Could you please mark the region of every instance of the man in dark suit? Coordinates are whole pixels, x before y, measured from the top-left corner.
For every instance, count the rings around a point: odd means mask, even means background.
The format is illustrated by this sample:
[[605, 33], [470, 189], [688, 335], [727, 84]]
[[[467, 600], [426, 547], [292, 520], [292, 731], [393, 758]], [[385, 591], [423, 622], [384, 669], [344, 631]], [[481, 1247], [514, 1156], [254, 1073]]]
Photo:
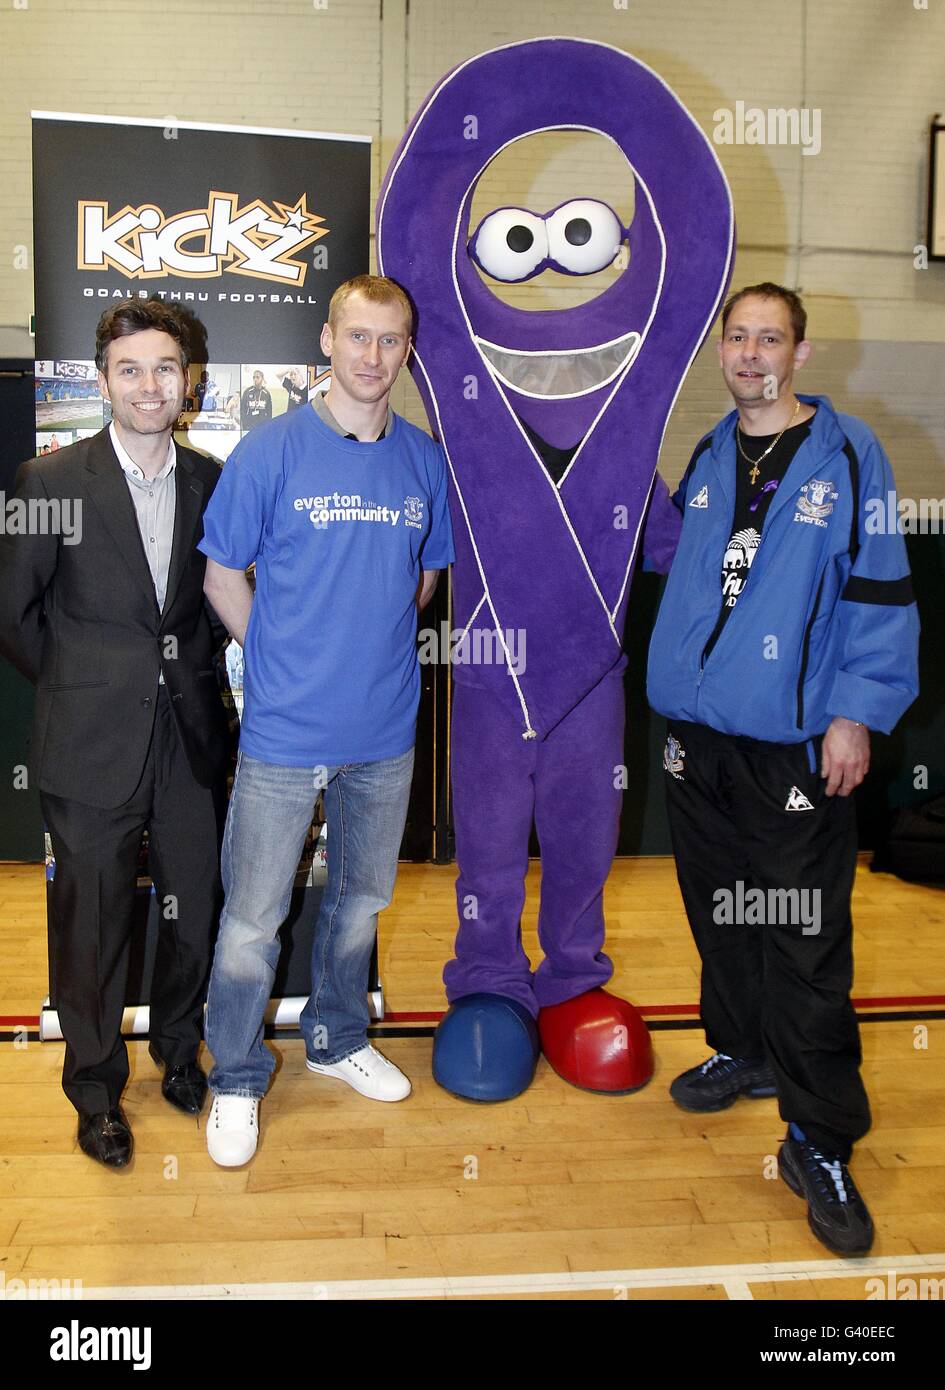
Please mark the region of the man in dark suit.
[[121, 1034], [139, 848], [146, 827], [160, 923], [150, 1000], [151, 1055], [164, 1068], [163, 1095], [178, 1108], [197, 1115], [205, 1102], [206, 1080], [196, 1061], [219, 901], [218, 851], [227, 749], [226, 721], [212, 664], [222, 633], [202, 596], [206, 559], [196, 548], [203, 535], [203, 514], [219, 475], [216, 464], [174, 442], [173, 431], [184, 398], [188, 357], [186, 322], [176, 309], [157, 300], [125, 300], [106, 311], [97, 327], [96, 360], [102, 393], [112, 403], [113, 423], [98, 434], [19, 468], [15, 492], [27, 524], [0, 537], [0, 650], [37, 688], [30, 758], [56, 860], [51, 902], [51, 941], [59, 1016], [66, 1045], [62, 1087], [79, 1113], [78, 1141], [85, 1152], [112, 1168], [130, 1161], [134, 1141], [119, 1102], [128, 1076], [128, 1056]]

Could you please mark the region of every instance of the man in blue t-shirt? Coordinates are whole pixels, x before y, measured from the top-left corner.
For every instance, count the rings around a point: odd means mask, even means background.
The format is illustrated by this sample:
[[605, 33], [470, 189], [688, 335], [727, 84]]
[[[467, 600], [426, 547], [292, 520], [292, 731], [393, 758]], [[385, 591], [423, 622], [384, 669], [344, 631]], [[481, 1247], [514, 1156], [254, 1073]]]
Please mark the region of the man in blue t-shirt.
[[[208, 993], [207, 1042], [216, 1062], [209, 1083], [215, 1099], [208, 1124], [209, 1155], [221, 1166], [238, 1166], [253, 1157], [258, 1135], [258, 1101], [264, 1094], [276, 1060], [263, 1044], [263, 1018], [279, 953], [278, 931], [288, 911], [292, 884], [318, 794], [324, 789], [329, 835], [328, 878], [313, 941], [311, 994], [300, 1019], [309, 1070], [342, 1079], [365, 1096], [386, 1102], [404, 1099], [412, 1089], [405, 1075], [367, 1043], [367, 978], [378, 913], [390, 903], [408, 803], [420, 682], [415, 643], [417, 610], [431, 598], [440, 571], [454, 560], [447, 501], [445, 457], [438, 444], [389, 410], [389, 393], [411, 347], [412, 310], [401, 287], [382, 277], [358, 276], [336, 290], [320, 344], [333, 363], [329, 392], [247, 435], [229, 458], [204, 519], [208, 598], [245, 651], [244, 707], [239, 757], [224, 839], [222, 871], [226, 896]], [[255, 597], [244, 572], [255, 561]]]

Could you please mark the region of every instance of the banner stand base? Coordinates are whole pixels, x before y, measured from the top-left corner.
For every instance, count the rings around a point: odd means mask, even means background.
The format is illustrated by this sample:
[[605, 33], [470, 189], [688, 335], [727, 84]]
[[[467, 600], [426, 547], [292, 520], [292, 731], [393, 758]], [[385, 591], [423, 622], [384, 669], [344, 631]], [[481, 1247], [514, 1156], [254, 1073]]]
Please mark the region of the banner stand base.
[[[274, 1028], [297, 1029], [301, 1013], [308, 998], [296, 996], [270, 1000], [265, 1015], [265, 1024]], [[126, 1006], [122, 1016], [121, 1035], [127, 1037], [147, 1035], [149, 1031], [150, 1019], [149, 1005]], [[48, 996], [43, 1002], [39, 1017], [39, 1038], [41, 1042], [63, 1040], [58, 1011], [52, 1007]], [[372, 1022], [382, 1021], [384, 1017], [384, 1000], [382, 983], [378, 978], [376, 987], [368, 992], [369, 1017]]]

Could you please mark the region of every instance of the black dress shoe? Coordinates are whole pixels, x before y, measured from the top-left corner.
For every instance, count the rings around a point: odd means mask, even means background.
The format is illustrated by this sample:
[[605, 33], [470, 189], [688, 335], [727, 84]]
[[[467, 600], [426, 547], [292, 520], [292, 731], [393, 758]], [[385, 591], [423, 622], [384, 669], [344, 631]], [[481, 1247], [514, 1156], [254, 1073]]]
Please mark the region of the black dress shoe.
[[80, 1115], [78, 1127], [78, 1142], [84, 1153], [109, 1167], [120, 1168], [128, 1164], [133, 1154], [133, 1137], [126, 1118], [119, 1106], [110, 1110], [92, 1115]]
[[188, 1063], [171, 1068], [167, 1067], [153, 1042], [149, 1047], [150, 1055], [157, 1065], [166, 1067], [162, 1085], [162, 1094], [168, 1102], [186, 1114], [196, 1116], [200, 1114], [205, 1102], [208, 1087], [206, 1076], [195, 1062]]

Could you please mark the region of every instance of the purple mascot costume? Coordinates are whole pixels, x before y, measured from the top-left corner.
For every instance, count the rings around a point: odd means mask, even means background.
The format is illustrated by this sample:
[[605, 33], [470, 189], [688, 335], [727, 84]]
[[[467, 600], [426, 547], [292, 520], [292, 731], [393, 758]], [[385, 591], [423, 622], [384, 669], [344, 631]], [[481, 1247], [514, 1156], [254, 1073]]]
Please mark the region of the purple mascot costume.
[[[680, 520], [655, 469], [666, 422], [687, 370], [718, 312], [730, 275], [734, 228], [729, 188], [710, 142], [674, 94], [650, 68], [618, 49], [587, 40], [547, 38], [504, 46], [459, 64], [427, 96], [394, 155], [378, 204], [378, 268], [408, 289], [417, 310], [413, 370], [434, 431], [448, 455], [455, 548], [454, 627], [461, 630], [452, 718], [452, 768], [460, 922], [455, 951], [443, 974], [451, 1006], [434, 1040], [434, 1077], [449, 1090], [474, 1100], [506, 1100], [529, 1085], [541, 1045], [562, 1077], [593, 1090], [626, 1091], [645, 1083], [652, 1069], [647, 1031], [633, 1007], [602, 989], [613, 969], [604, 952], [603, 889], [617, 844], [624, 753], [623, 634], [631, 576], [640, 543], [648, 566], [665, 571], [675, 549]], [[549, 212], [504, 207], [491, 212], [469, 236], [469, 211], [478, 180], [495, 155], [517, 140], [548, 130], [593, 131], [622, 151], [635, 184], [635, 213], [627, 230], [607, 204], [578, 195]], [[579, 276], [601, 271], [622, 254], [628, 266], [596, 300], [559, 311], [532, 311], [502, 304], [485, 280], [525, 281], [549, 268]], [[534, 974], [522, 947], [520, 925], [532, 823], [540, 841], [542, 870], [539, 935], [545, 957]], [[500, 661], [476, 660], [476, 653], [496, 650]]]

